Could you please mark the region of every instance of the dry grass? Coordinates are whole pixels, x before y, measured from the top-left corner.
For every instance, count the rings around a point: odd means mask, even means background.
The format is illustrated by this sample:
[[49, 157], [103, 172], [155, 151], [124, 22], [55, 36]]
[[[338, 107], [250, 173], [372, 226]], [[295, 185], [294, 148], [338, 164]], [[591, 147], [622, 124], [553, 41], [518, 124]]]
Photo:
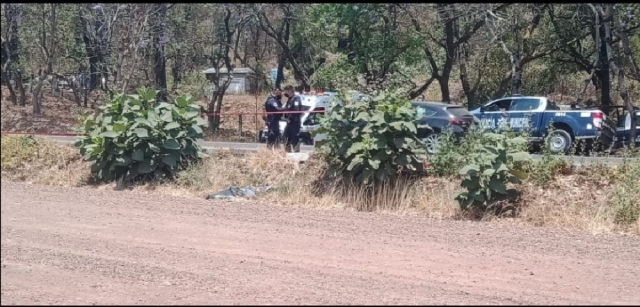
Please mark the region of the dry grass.
[[[283, 152], [265, 149], [243, 157], [235, 157], [229, 152], [221, 152], [186, 170], [173, 182], [157, 182], [138, 185], [131, 189], [148, 192], [202, 198], [209, 194], [232, 186], [247, 187], [272, 186], [272, 190], [256, 197], [262, 200], [283, 205], [322, 209], [341, 209], [418, 215], [436, 219], [469, 219], [471, 214], [460, 212], [452, 197], [459, 188], [459, 178], [447, 178], [427, 177], [414, 180], [404, 179], [373, 191], [341, 182], [322, 180], [325, 164], [317, 155], [302, 165], [288, 161]], [[622, 167], [612, 168], [599, 166], [562, 176], [543, 184], [526, 183], [520, 188], [522, 194], [517, 211], [517, 218], [508, 221], [548, 227], [558, 227], [585, 230], [596, 233], [629, 232], [640, 234], [640, 180], [640, 166], [636, 163]], [[114, 188], [115, 184], [94, 185], [90, 183], [89, 164], [81, 161], [76, 150], [71, 147], [55, 144], [45, 140], [2, 136], [2, 179], [7, 180], [62, 186], [79, 186], [88, 185], [100, 188]], [[622, 212], [632, 218], [626, 223], [621, 223], [616, 219]], [[500, 220], [488, 212], [481, 216], [485, 221]], [[618, 205], [626, 201], [626, 207]]]
[[2, 180], [19, 181], [30, 183], [61, 186], [82, 186], [87, 184], [90, 178], [89, 169], [90, 165], [82, 160], [77, 150], [71, 147], [61, 145], [45, 139], [38, 138], [24, 137], [2, 136], [1, 141], [1, 146], [2, 150], [1, 155], [2, 162], [1, 164]]

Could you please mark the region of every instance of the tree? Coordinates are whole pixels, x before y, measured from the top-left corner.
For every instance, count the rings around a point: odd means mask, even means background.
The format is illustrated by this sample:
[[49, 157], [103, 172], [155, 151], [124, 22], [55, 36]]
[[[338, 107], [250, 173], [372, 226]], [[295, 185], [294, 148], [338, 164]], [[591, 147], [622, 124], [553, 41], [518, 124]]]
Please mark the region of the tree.
[[32, 97], [33, 114], [41, 114], [41, 92], [43, 84], [46, 78], [51, 75], [55, 63], [58, 58], [58, 48], [57, 25], [58, 25], [57, 10], [60, 4], [56, 3], [40, 3], [30, 7], [32, 15], [36, 24], [39, 24], [39, 36], [37, 40], [33, 42], [40, 54], [41, 61], [39, 65], [38, 73], [35, 81], [36, 83], [32, 92]]
[[284, 76], [284, 67], [287, 62], [291, 65], [296, 79], [301, 83], [301, 88], [306, 91], [310, 90], [310, 83], [308, 73], [305, 69], [294, 56], [290, 46], [291, 27], [295, 17], [299, 19], [300, 8], [305, 4], [278, 3], [280, 4], [256, 4], [254, 7], [254, 13], [263, 32], [274, 40], [280, 49], [278, 60], [278, 72], [276, 82], [276, 86], [280, 86]]
[[[438, 23], [434, 34], [424, 28], [425, 20], [419, 20], [416, 12], [428, 11], [424, 9], [412, 9], [409, 7], [406, 11], [410, 18], [415, 29], [418, 33], [422, 33], [426, 41], [423, 45], [423, 51], [431, 68], [431, 77], [419, 88], [411, 92], [411, 97], [415, 98], [428, 88], [431, 83], [436, 79], [439, 83], [443, 102], [451, 102], [449, 85], [452, 71], [461, 46], [469, 41], [472, 36], [486, 24], [486, 14], [477, 14], [477, 10], [490, 12], [492, 14], [503, 10], [512, 4], [509, 3], [496, 6], [489, 4], [489, 8], [485, 8], [483, 4], [477, 7], [469, 6], [465, 11], [461, 11], [455, 3], [437, 3], [436, 8]], [[440, 64], [434, 46], [439, 47], [444, 55], [444, 63]], [[460, 20], [463, 15], [470, 15], [474, 17], [467, 21], [461, 27]]]
[[13, 80], [17, 88], [20, 92], [20, 98], [19, 105], [24, 106], [26, 102], [26, 97], [24, 88], [22, 82], [22, 75], [19, 69], [14, 67], [18, 67], [20, 59], [19, 54], [19, 31], [18, 33], [19, 20], [21, 17], [21, 11], [17, 4], [3, 3], [2, 8], [6, 26], [2, 27], [6, 30], [1, 35], [1, 45], [0, 49], [2, 53], [2, 77], [6, 82], [10, 95], [10, 100], [14, 105], [18, 105], [18, 100], [11, 80]]
[[79, 5], [79, 12], [78, 17], [80, 22], [82, 39], [86, 49], [89, 71], [89, 92], [102, 85], [102, 80], [109, 80], [109, 70], [108, 63], [111, 53], [111, 43], [116, 22], [120, 16], [120, 11], [125, 7], [118, 4], [100, 4], [84, 3]]
[[[214, 13], [220, 13], [223, 17], [221, 21], [212, 23], [211, 42], [211, 51], [210, 60], [215, 72], [213, 80], [214, 88], [209, 101], [207, 109], [209, 113], [214, 113], [214, 115], [209, 117], [209, 125], [212, 132], [218, 131], [221, 121], [219, 113], [222, 110], [223, 98], [232, 80], [232, 76], [233, 68], [230, 53], [234, 45], [234, 40], [239, 38], [233, 34], [243, 30], [250, 17], [243, 13], [247, 10], [243, 4], [223, 4], [216, 5]], [[223, 67], [227, 73], [227, 78], [221, 79], [221, 70]]]
[[134, 4], [122, 4], [121, 17], [118, 22], [114, 24], [114, 32], [113, 49], [117, 51], [117, 58], [112, 61], [115, 66], [112, 70], [114, 73], [115, 84], [120, 87], [121, 91], [126, 92], [141, 85], [137, 83], [136, 77], [140, 72], [144, 62], [142, 59], [146, 58], [149, 47], [150, 20], [153, 13], [153, 4], [136, 3]]
[[624, 105], [632, 120], [631, 122], [630, 140], [632, 144], [636, 137], [637, 113], [634, 109], [629, 96], [625, 78], [625, 71], [616, 65], [616, 59], [625, 58], [625, 57], [615, 57], [613, 45], [613, 40], [614, 28], [618, 31], [618, 35], [621, 39], [622, 49], [625, 50], [627, 66], [634, 76], [638, 77], [638, 68], [628, 45], [628, 40], [626, 37], [625, 29], [626, 23], [622, 23], [617, 15], [614, 11], [613, 3], [606, 3], [604, 8], [600, 5], [594, 7], [590, 4], [594, 10], [603, 22], [601, 26], [604, 30], [607, 55], [607, 59], [612, 70], [618, 78], [618, 84], [621, 98], [623, 99]]
[[[611, 95], [611, 74], [606, 47], [604, 28], [599, 25], [603, 22], [594, 10], [595, 6], [586, 4], [573, 4], [569, 5], [550, 5], [548, 11], [549, 17], [559, 41], [571, 41], [559, 49], [559, 54], [554, 55], [554, 61], [559, 64], [568, 64], [573, 65], [579, 70], [590, 74], [584, 83], [577, 102], [582, 103], [589, 83], [593, 84], [599, 93], [601, 103], [604, 111], [608, 113], [608, 106], [612, 104]], [[640, 27], [636, 24], [624, 29], [624, 34], [629, 35], [636, 32]], [[616, 45], [621, 38], [614, 36], [611, 43]]]
[[151, 34], [153, 42], [153, 55], [154, 77], [155, 84], [158, 90], [158, 93], [156, 99], [160, 101], [168, 101], [167, 90], [166, 68], [165, 47], [167, 40], [165, 36], [165, 30], [166, 24], [165, 19], [167, 11], [173, 6], [165, 3], [157, 3], [154, 5], [153, 20], [152, 22], [154, 26], [151, 29]]

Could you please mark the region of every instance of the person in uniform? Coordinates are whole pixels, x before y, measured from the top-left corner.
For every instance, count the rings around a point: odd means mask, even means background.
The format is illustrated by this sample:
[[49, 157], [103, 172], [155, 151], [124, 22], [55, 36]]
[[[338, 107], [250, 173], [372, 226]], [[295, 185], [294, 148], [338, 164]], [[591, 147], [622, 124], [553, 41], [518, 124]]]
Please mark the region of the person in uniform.
[[282, 106], [281, 102], [282, 92], [280, 88], [276, 88], [273, 92], [267, 99], [265, 103], [265, 111], [267, 112], [266, 121], [267, 126], [268, 130], [267, 133], [267, 147], [272, 148], [278, 145], [278, 140], [280, 136], [279, 122], [282, 117], [282, 114], [268, 114], [274, 112], [282, 112], [286, 110]]
[[302, 111], [302, 102], [300, 97], [297, 94], [296, 96], [294, 91], [293, 86], [290, 85], [284, 88], [284, 94], [288, 99], [285, 108], [287, 112], [293, 112], [287, 114], [287, 124], [284, 133], [286, 140], [286, 152], [300, 152], [299, 141], [299, 136], [301, 125], [301, 119], [302, 113], [296, 113]]

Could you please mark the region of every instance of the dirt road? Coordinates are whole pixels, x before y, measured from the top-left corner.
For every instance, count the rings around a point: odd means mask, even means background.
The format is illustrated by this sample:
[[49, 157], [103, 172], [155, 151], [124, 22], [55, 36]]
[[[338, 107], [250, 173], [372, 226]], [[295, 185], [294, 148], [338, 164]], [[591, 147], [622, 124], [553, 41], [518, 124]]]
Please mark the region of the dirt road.
[[319, 211], [234, 202], [211, 202], [128, 192], [57, 188], [3, 182], [1, 198], [1, 304], [432, 304], [640, 304], [640, 241], [639, 237], [601, 236], [474, 222], [436, 222], [417, 218], [342, 211]]

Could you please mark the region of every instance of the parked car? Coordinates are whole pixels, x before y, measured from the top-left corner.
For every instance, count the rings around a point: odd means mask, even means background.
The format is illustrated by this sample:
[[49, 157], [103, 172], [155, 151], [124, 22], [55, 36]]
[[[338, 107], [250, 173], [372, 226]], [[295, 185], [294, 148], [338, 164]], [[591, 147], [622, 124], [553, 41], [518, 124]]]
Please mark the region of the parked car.
[[[608, 149], [613, 145], [616, 132], [614, 122], [599, 109], [575, 109], [565, 110], [561, 109], [552, 101], [544, 97], [530, 96], [512, 96], [491, 101], [482, 106], [470, 112], [479, 118], [481, 127], [492, 129], [503, 127], [509, 127], [514, 131], [518, 132], [528, 127], [530, 134], [529, 138], [532, 143], [543, 143], [545, 138], [549, 138], [550, 151], [555, 154], [568, 152], [576, 140], [585, 140], [589, 148], [598, 149]], [[548, 127], [553, 130], [548, 134]]]
[[449, 127], [458, 140], [459, 140], [478, 119], [463, 106], [434, 102], [417, 101], [412, 103], [412, 107], [416, 110], [417, 118], [416, 124], [420, 125], [424, 124], [428, 125], [428, 128], [417, 128], [417, 137], [424, 142], [428, 153], [433, 154], [436, 150], [440, 134]]

